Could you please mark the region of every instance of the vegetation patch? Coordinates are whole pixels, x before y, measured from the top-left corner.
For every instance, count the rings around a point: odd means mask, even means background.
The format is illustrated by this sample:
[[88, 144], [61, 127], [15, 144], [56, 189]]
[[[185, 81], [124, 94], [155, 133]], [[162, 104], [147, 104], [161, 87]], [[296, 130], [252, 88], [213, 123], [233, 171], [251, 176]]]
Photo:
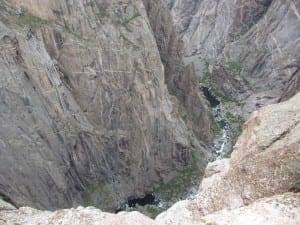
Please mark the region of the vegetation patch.
[[236, 116], [235, 116], [230, 112], [226, 112], [226, 117], [230, 123], [236, 123], [241, 126], [245, 123], [245, 119], [241, 116], [240, 115]]
[[147, 206], [146, 209], [146, 213], [150, 218], [155, 219], [157, 216], [158, 215], [162, 212], [163, 212], [163, 209], [161, 208], [159, 208], [155, 206]]
[[32, 14], [28, 12], [24, 12], [19, 16], [18, 21], [17, 21], [19, 25], [23, 26], [27, 26], [29, 28], [34, 29], [34, 30], [39, 28], [49, 23], [50, 22], [39, 17], [35, 16]]
[[220, 125], [216, 120], [213, 115], [211, 119], [212, 125], [212, 129], [213, 127], [214, 134], [219, 135], [222, 133], [222, 129]]
[[155, 188], [153, 194], [158, 197], [164, 201], [169, 201], [173, 200], [178, 199], [188, 192], [193, 185], [199, 185], [194, 183], [196, 181], [201, 177], [204, 171], [205, 166], [202, 161], [203, 157], [198, 152], [194, 151], [193, 154], [193, 162], [191, 166], [187, 169], [183, 171], [179, 172], [179, 174], [168, 182], [166, 183], [160, 183], [158, 187]]
[[202, 74], [199, 80], [199, 83], [207, 85], [207, 86], [209, 89], [209, 90], [220, 102], [225, 103], [233, 102], [237, 104], [239, 107], [240, 103], [240, 102], [225, 95], [219, 90], [213, 86], [210, 80], [211, 74], [209, 70], [209, 64], [207, 60], [205, 59], [203, 59], [204, 65], [204, 67], [202, 71]]
[[[236, 116], [234, 115], [230, 112], [226, 112], [226, 118], [229, 122], [232, 128], [233, 127], [235, 128], [233, 129], [232, 130], [232, 137], [231, 142], [232, 140], [232, 146], [235, 144], [242, 131], [242, 126], [245, 122], [245, 119], [241, 116], [240, 115]], [[233, 147], [232, 147], [230, 151], [229, 151], [223, 156], [226, 158], [230, 158], [231, 154], [233, 150]]]
[[121, 25], [125, 27], [127, 31], [132, 32], [132, 31], [129, 25], [130, 25], [131, 21], [141, 16], [141, 14], [139, 12], [135, 12], [131, 17], [119, 23], [121, 24]]
[[297, 192], [299, 192], [300, 190], [300, 163], [297, 161], [292, 161], [287, 164], [283, 165], [281, 165], [280, 170], [281, 176], [285, 178], [289, 178], [291, 179], [290, 186], [290, 191]]
[[97, 182], [91, 184], [87, 186], [85, 191], [83, 194], [83, 205], [87, 207], [88, 206], [93, 206], [99, 208], [103, 210], [111, 210], [113, 207], [114, 200], [111, 195], [110, 189], [108, 188], [104, 182]]
[[208, 83], [208, 81], [211, 76], [211, 74], [209, 70], [209, 64], [207, 60], [205, 59], [203, 59], [204, 65], [204, 67], [202, 71], [202, 75], [199, 80], [199, 83], [203, 83], [204, 84]]
[[236, 75], [240, 75], [241, 71], [242, 71], [242, 67], [241, 67], [240, 63], [239, 63], [235, 61], [228, 61], [225, 65], [226, 72], [227, 70], [231, 75], [236, 76]]
[[214, 87], [215, 86], [209, 85], [210, 92], [211, 91], [214, 95], [215, 96], [216, 96], [220, 102], [224, 103], [228, 103], [232, 102], [236, 104], [238, 106], [242, 105], [241, 104], [239, 101], [226, 96], [219, 90]]

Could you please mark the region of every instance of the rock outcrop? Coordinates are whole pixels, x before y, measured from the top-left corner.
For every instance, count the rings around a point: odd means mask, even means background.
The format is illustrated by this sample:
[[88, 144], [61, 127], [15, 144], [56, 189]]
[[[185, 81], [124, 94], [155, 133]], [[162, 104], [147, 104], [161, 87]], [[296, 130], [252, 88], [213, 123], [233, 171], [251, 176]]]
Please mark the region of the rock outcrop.
[[[195, 200], [176, 203], [174, 206], [157, 217], [157, 221], [163, 222], [163, 224], [182, 224], [176, 220], [180, 219], [180, 221], [190, 221], [191, 224], [201, 221], [204, 215], [210, 214], [220, 210], [236, 209], [227, 214], [226, 211], [222, 212], [228, 215], [233, 212], [234, 214], [238, 212], [247, 211], [248, 209], [237, 209], [251, 204], [259, 199], [291, 191], [299, 191], [300, 171], [300, 105], [298, 104], [300, 100], [300, 93], [288, 101], [276, 105], [271, 105], [253, 113], [244, 125], [242, 135], [239, 138], [234, 148], [231, 159], [218, 160], [208, 165], [198, 193], [196, 196]], [[300, 208], [299, 203], [293, 205], [298, 211]], [[183, 212], [177, 216], [178, 212]], [[256, 206], [250, 206], [255, 208]]]
[[[46, 211], [41, 211], [31, 208], [27, 207], [23, 207], [18, 210], [16, 208], [8, 207], [6, 203], [0, 201], [0, 225], [9, 224], [35, 225], [39, 224], [50, 225], [50, 224], [83, 225], [153, 225], [154, 223], [151, 219], [137, 212], [126, 213], [112, 214], [103, 212], [100, 210], [93, 207], [86, 207], [88, 208], [79, 207], [75, 209], [71, 209], [59, 210], [54, 212]], [[2, 205], [6, 206], [6, 208], [3, 208]]]
[[[187, 63], [194, 62], [199, 77], [203, 77], [207, 62], [210, 68], [211, 77], [209, 84], [213, 86], [231, 99], [240, 101], [243, 111], [242, 115], [246, 117], [255, 110], [265, 105], [275, 103], [281, 100], [287, 100], [300, 90], [299, 77], [300, 57], [299, 59], [300, 43], [299, 39], [300, 33], [300, 2], [287, 0], [263, 0], [259, 1], [245, 0], [232, 1], [220, 0], [190, 0], [186, 1], [178, 0], [165, 0], [171, 10], [174, 22], [176, 27], [187, 46], [185, 54]], [[223, 83], [225, 77], [227, 82]]]
[[186, 220], [182, 215], [183, 212], [175, 212], [172, 223], [165, 223], [161, 220], [154, 221], [137, 212], [113, 214], [103, 212], [98, 209], [91, 207], [86, 208], [80, 207], [73, 209], [54, 211], [56, 212], [41, 211], [26, 207], [23, 207], [18, 210], [10, 208], [3, 209], [1, 206], [3, 204], [0, 199], [0, 225], [10, 224], [31, 225], [45, 224], [44, 225], [56, 224], [75, 225], [150, 225], [161, 225], [165, 224], [180, 225], [205, 225], [209, 224], [222, 225], [228, 224], [237, 225], [243, 224], [244, 225], [280, 225], [284, 224], [289, 225], [296, 225], [300, 219], [300, 198], [299, 194], [287, 193], [282, 195], [278, 195], [268, 198], [261, 199], [251, 205], [231, 210], [224, 210], [207, 215], [203, 217], [198, 221], [192, 221]]
[[[154, 186], [175, 176], [177, 172], [188, 168], [193, 160], [191, 151], [196, 151], [202, 156], [200, 163], [204, 169], [208, 155], [199, 142], [209, 142], [202, 137], [211, 138], [210, 120], [201, 120], [201, 115], [209, 114], [208, 109], [197, 104], [200, 98], [196, 92], [197, 100], [194, 105], [204, 128], [195, 133], [188, 129], [180, 111], [182, 102], [169, 95], [165, 84], [164, 67], [161, 61], [156, 39], [153, 34], [143, 2], [139, 0], [130, 1], [82, 0], [69, 1], [51, 0], [0, 0], [0, 66], [1, 70], [0, 87], [0, 194], [17, 206], [29, 205], [41, 209], [65, 208], [82, 204], [95, 206], [111, 210], [128, 198], [142, 196], [146, 192], [151, 192]], [[188, 104], [193, 105], [193, 99]]]

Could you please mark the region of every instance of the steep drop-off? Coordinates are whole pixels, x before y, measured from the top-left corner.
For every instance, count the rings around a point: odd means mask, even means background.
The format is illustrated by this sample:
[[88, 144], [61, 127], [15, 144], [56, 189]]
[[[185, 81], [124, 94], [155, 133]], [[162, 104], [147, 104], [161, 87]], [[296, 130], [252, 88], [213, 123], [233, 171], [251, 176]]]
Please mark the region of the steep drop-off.
[[[183, 224], [197, 224], [197, 222], [203, 220], [203, 216], [216, 212], [220, 210], [241, 209], [234, 211], [242, 213], [246, 209], [240, 208], [251, 204], [259, 199], [291, 191], [299, 192], [300, 188], [300, 147], [300, 105], [298, 104], [300, 100], [300, 93], [299, 93], [288, 101], [278, 104], [267, 106], [258, 111], [253, 112], [248, 120], [243, 127], [243, 131], [236, 144], [230, 159], [222, 159], [209, 164], [206, 169], [205, 174], [195, 199], [191, 201], [182, 201], [177, 203], [166, 212], [158, 216], [156, 220], [162, 224]], [[292, 212], [300, 209], [299, 203], [295, 203], [287, 212]], [[287, 223], [293, 225], [297, 217], [291, 216], [292, 220]], [[208, 216], [209, 220], [218, 220], [213, 216]], [[299, 194], [296, 194], [296, 201], [299, 201]], [[226, 214], [221, 214], [226, 222]], [[252, 224], [246, 220], [245, 219], [245, 224]], [[220, 224], [222, 224], [222, 216], [220, 216]], [[277, 224], [269, 221], [267, 224]], [[232, 217], [233, 222], [238, 218]], [[271, 213], [267, 209], [265, 213]]]
[[182, 117], [183, 100], [169, 95], [165, 84], [164, 69], [157, 46], [160, 42], [154, 37], [143, 2], [139, 0], [132, 1], [80, 0], [69, 1], [51, 0], [0, 0], [0, 66], [1, 70], [0, 83], [0, 195], [17, 206], [29, 205], [41, 209], [51, 209], [69, 207], [79, 205], [94, 205], [103, 209], [112, 209], [130, 197], [136, 197], [152, 191], [153, 187], [172, 178], [180, 171], [189, 168], [193, 161], [192, 151], [197, 152], [200, 167], [204, 168], [208, 155], [198, 142], [209, 143], [212, 138], [210, 121], [205, 118], [211, 114], [201, 100], [198, 91], [187, 85], [188, 89], [182, 89], [182, 94], [187, 96], [192, 92], [194, 97], [187, 97], [191, 110], [199, 121], [193, 126], [187, 125]]
[[172, 17], [166, 5], [160, 0], [144, 0], [144, 4], [147, 11], [150, 23], [155, 37], [162, 61], [165, 67], [165, 77], [169, 92], [173, 95], [177, 97], [182, 104], [180, 108], [180, 112], [187, 124], [201, 140], [206, 140], [206, 142], [211, 143], [213, 138], [211, 123], [206, 122], [212, 120], [212, 115], [207, 107], [207, 104], [200, 95], [197, 79], [194, 69], [194, 65], [192, 64], [184, 65], [183, 58], [185, 49], [185, 45], [181, 39], [174, 25]]
[[[15, 224], [26, 225], [49, 224], [112, 225], [134, 224], [141, 225], [206, 225], [210, 224], [221, 225], [228, 224], [241, 225], [266, 225], [295, 225], [300, 223], [300, 193], [288, 193], [288, 191], [299, 191], [300, 172], [299, 168], [300, 156], [299, 148], [300, 144], [300, 104], [300, 94], [298, 94], [287, 102], [265, 107], [259, 111], [254, 112], [244, 126], [244, 130], [235, 147], [231, 159], [219, 160], [208, 165], [203, 182], [195, 199], [190, 201], [180, 201], [153, 220], [137, 212], [123, 212], [116, 214], [105, 213], [94, 207], [59, 210], [53, 212], [41, 211], [27, 207], [17, 209], [0, 199], [0, 224]], [[280, 119], [282, 123], [277, 123]]]
[[292, 0], [262, 0], [258, 1], [248, 0], [229, 1], [223, 0], [189, 0], [185, 1], [179, 0], [165, 0], [171, 10], [175, 25], [186, 45], [185, 58], [186, 62], [194, 62], [197, 73], [201, 81], [217, 90], [217, 95], [226, 96], [229, 101], [239, 103], [240, 115], [246, 117], [255, 110], [265, 105], [288, 99], [300, 90], [299, 76], [300, 54], [300, 2]]

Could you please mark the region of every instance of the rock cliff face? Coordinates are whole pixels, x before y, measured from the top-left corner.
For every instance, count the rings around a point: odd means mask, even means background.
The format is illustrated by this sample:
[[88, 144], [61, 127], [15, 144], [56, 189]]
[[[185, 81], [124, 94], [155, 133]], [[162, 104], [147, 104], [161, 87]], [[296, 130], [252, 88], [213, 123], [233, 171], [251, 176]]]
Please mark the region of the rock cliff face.
[[165, 76], [168, 87], [171, 94], [176, 96], [183, 104], [180, 108], [181, 113], [185, 119], [189, 128], [191, 128], [197, 137], [208, 142], [212, 142], [212, 129], [211, 124], [206, 121], [210, 121], [212, 116], [210, 112], [207, 108], [207, 104], [203, 100], [199, 94], [199, 89], [197, 79], [195, 73], [193, 64], [184, 65], [183, 59], [185, 46], [178, 33], [174, 25], [172, 17], [166, 5], [160, 0], [144, 0], [144, 4], [146, 8], [150, 22], [158, 47], [162, 61], [165, 67]]
[[[298, 53], [300, 49], [300, 5], [300, 1], [270, 0], [262, 0], [258, 1], [246, 0], [231, 1], [221, 0], [202, 0], [198, 1], [192, 0], [165, 0], [172, 12], [173, 19], [177, 29], [187, 46], [185, 53], [186, 61], [195, 63], [197, 73], [203, 78], [206, 64], [209, 64], [210, 76], [206, 83], [213, 86], [222, 92], [225, 96], [242, 103], [243, 116], [247, 117], [251, 112], [265, 105], [288, 99], [300, 90], [299, 77], [299, 69], [300, 61]], [[228, 80], [225, 84], [224, 79]]]
[[142, 196], [160, 182], [164, 182], [175, 176], [177, 172], [188, 168], [192, 162], [192, 151], [198, 151], [202, 157], [200, 162], [204, 167], [208, 155], [198, 142], [209, 142], [212, 136], [208, 109], [202, 102], [197, 90], [189, 81], [182, 81], [180, 88], [183, 96], [191, 95], [185, 104], [189, 105], [187, 112], [192, 112], [199, 121], [193, 127], [182, 119], [183, 98], [178, 100], [169, 94], [165, 84], [164, 69], [157, 46], [161, 42], [154, 37], [143, 2], [138, 0], [131, 1], [81, 0], [69, 1], [51, 0], [0, 0], [0, 53], [1, 83], [0, 96], [0, 194], [17, 206], [28, 205], [44, 209], [62, 208], [80, 204], [90, 204], [106, 209], [112, 209], [129, 197]]
[[[299, 149], [300, 143], [300, 105], [296, 103], [300, 102], [300, 93], [287, 102], [268, 106], [258, 112], [254, 112], [244, 126], [244, 130], [236, 145], [231, 159], [217, 161], [208, 165], [203, 182], [195, 199], [190, 201], [186, 200], [177, 203], [165, 212], [160, 214], [154, 221], [136, 212], [121, 212], [116, 215], [102, 212], [92, 207], [61, 210], [53, 212], [41, 211], [26, 207], [18, 209], [0, 200], [0, 224], [19, 224], [23, 225], [30, 224], [79, 224], [83, 225], [94, 224], [109, 224], [174, 225], [240, 224], [259, 225], [263, 224], [276, 225], [295, 225], [300, 223], [300, 193], [291, 193], [287, 191], [300, 191], [299, 183], [300, 173], [299, 169], [300, 155]], [[282, 123], [277, 123], [280, 119]]]

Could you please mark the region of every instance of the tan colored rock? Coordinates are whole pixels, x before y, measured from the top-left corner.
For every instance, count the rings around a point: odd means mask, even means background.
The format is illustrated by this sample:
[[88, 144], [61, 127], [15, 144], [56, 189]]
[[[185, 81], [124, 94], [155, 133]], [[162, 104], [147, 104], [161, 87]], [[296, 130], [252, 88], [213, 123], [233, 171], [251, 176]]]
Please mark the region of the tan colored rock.
[[14, 210], [10, 209], [0, 210], [0, 224], [13, 225], [13, 224], [26, 225], [51, 225], [55, 224], [70, 225], [205, 225], [209, 224], [220, 225], [283, 225], [298, 225], [300, 220], [300, 198], [299, 194], [290, 193], [286, 193], [282, 195], [276, 195], [271, 197], [258, 200], [248, 206], [238, 208], [230, 210], [226, 209], [202, 217], [196, 220], [191, 216], [190, 211], [183, 207], [185, 202], [183, 200], [180, 204], [176, 204], [167, 212], [171, 213], [172, 217], [168, 217], [164, 214], [159, 215], [155, 221], [137, 212], [113, 214], [103, 212], [93, 207], [86, 207], [88, 208], [79, 207], [75, 209], [65, 209], [52, 212], [48, 211], [42, 211], [27, 207], [23, 207], [18, 210]]
[[203, 224], [226, 225], [279, 225], [300, 225], [300, 198], [299, 194], [286, 193], [282, 195], [277, 195], [267, 198], [260, 199], [256, 201], [251, 205], [231, 210], [224, 210], [202, 217], [201, 221]]
[[[158, 221], [172, 221], [175, 217], [184, 218], [189, 221], [199, 221], [205, 215], [224, 209], [233, 209], [248, 205], [261, 198], [286, 192], [290, 190], [299, 190], [300, 170], [299, 172], [300, 160], [300, 94], [298, 94], [288, 101], [274, 105], [267, 106], [252, 114], [249, 120], [245, 123], [242, 134], [239, 138], [233, 152], [230, 160], [225, 159], [216, 161], [208, 166], [205, 173], [206, 177], [202, 182], [198, 193], [195, 200], [179, 202], [157, 218]], [[175, 211], [183, 212], [183, 216], [177, 216]]]
[[73, 209], [69, 209], [59, 210], [54, 212], [46, 211], [41, 211], [31, 208], [27, 207], [23, 207], [18, 210], [0, 211], [0, 221], [3, 221], [7, 224], [35, 225], [41, 224], [48, 225], [53, 224], [76, 225], [154, 225], [154, 221], [141, 214], [137, 212], [115, 214], [105, 213], [98, 209], [91, 207], [86, 208], [80, 207]]

